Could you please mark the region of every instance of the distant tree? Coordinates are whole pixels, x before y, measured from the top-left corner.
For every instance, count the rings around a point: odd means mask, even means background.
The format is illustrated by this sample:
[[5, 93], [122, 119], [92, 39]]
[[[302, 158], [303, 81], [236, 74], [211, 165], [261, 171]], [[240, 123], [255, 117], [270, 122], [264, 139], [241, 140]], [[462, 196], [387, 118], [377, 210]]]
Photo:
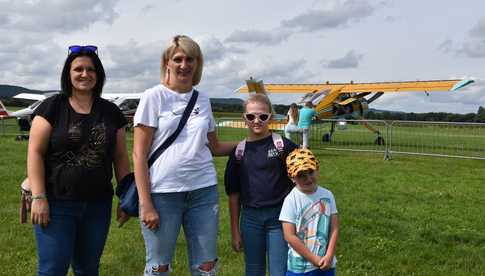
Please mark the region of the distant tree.
[[475, 117], [475, 122], [480, 122], [485, 123], [485, 108], [481, 106], [478, 109], [477, 113]]

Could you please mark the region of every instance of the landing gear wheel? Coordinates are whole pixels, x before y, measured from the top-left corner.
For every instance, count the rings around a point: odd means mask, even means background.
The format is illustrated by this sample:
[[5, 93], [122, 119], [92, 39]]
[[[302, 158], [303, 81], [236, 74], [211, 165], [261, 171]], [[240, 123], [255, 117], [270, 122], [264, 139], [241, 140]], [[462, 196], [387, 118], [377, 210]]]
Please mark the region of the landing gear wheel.
[[324, 142], [330, 142], [331, 140], [331, 134], [329, 133], [327, 133], [323, 135], [322, 140]]

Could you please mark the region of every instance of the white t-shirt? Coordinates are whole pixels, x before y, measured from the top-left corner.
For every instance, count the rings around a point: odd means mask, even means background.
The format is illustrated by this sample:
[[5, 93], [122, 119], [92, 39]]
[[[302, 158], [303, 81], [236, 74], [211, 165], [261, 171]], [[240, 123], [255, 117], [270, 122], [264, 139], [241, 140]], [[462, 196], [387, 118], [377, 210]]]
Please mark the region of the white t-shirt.
[[[330, 224], [331, 220], [330, 216], [337, 213], [336, 203], [333, 194], [328, 190], [319, 186], [313, 194], [306, 194], [300, 191], [295, 187], [287, 196], [284, 201], [279, 218], [280, 221], [295, 224], [296, 234], [309, 250], [315, 254], [322, 257], [325, 255], [328, 243], [330, 232]], [[297, 273], [302, 273], [312, 271], [318, 268], [304, 258], [289, 245], [288, 258], [288, 270]], [[333, 268], [336, 264], [335, 255], [332, 264]]]
[[[208, 96], [199, 92], [199, 96], [186, 124], [176, 139], [158, 158], [151, 167], [149, 173], [152, 193], [181, 192], [199, 189], [218, 184], [212, 155], [208, 147], [207, 133], [215, 131], [215, 124]], [[141, 124], [155, 129], [149, 156], [175, 131], [186, 107], [193, 93], [193, 90], [187, 93], [178, 93], [160, 84], [145, 91], [142, 96], [134, 117], [134, 126]]]
[[287, 113], [288, 117], [288, 124], [297, 125], [297, 121], [296, 123], [293, 119], [292, 112], [293, 114], [292, 110], [294, 110], [290, 108]]

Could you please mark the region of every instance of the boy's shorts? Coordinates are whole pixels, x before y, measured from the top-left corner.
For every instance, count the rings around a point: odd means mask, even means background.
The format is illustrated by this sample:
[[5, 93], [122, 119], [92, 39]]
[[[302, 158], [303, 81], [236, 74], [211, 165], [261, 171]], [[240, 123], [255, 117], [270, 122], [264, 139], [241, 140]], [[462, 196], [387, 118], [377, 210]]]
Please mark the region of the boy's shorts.
[[311, 271], [303, 273], [296, 273], [289, 271], [286, 272], [286, 276], [335, 276], [335, 268], [332, 268], [328, 270], [322, 270], [318, 269]]

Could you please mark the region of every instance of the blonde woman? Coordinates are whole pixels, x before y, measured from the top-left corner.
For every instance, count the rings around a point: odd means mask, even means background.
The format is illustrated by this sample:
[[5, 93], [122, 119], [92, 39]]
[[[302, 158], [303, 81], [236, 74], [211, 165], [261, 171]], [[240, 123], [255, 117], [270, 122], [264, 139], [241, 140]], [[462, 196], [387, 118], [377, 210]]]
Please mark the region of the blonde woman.
[[191, 275], [215, 275], [217, 258], [216, 249], [219, 204], [216, 173], [212, 155], [228, 155], [236, 143], [220, 143], [216, 137], [215, 124], [208, 96], [204, 93], [199, 93], [197, 100], [185, 126], [176, 139], [158, 158], [149, 169], [146, 160], [175, 130], [194, 91], [194, 86], [200, 82], [203, 65], [203, 57], [199, 45], [188, 36], [178, 35], [171, 40], [161, 57], [161, 83], [145, 91], [141, 99], [134, 118], [134, 142], [133, 157], [136, 181], [140, 203], [140, 221], [146, 249], [146, 262], [144, 275], [168, 275], [171, 270], [171, 265], [180, 228], [183, 227], [187, 242], [189, 260]]

